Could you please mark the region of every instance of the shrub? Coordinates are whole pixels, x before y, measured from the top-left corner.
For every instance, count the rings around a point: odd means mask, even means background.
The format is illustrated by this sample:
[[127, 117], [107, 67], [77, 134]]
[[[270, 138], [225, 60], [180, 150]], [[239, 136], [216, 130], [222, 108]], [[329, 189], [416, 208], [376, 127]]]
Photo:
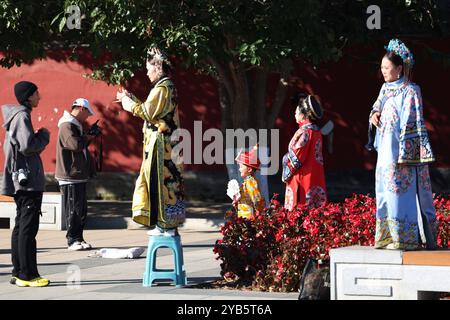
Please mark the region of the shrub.
[[437, 246], [447, 249], [450, 247], [450, 199], [448, 198], [446, 199], [441, 196], [437, 196], [434, 200], [436, 210], [437, 228], [438, 231], [437, 236]]

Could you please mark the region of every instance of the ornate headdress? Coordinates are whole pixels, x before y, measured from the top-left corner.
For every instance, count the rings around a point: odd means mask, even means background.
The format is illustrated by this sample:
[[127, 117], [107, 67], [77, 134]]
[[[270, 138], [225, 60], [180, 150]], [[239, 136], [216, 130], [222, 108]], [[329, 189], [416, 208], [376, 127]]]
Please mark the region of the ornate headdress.
[[410, 50], [401, 40], [397, 39], [391, 39], [389, 42], [388, 46], [384, 46], [388, 53], [389, 52], [393, 52], [397, 55], [402, 59], [404, 63], [407, 63], [413, 66], [415, 62], [414, 57], [411, 51]]
[[147, 51], [147, 54], [148, 60], [155, 60], [162, 63], [163, 62], [169, 65], [170, 66], [171, 64], [169, 59], [166, 53], [155, 47], [153, 47]]
[[318, 100], [314, 96], [310, 95], [309, 95], [301, 101], [300, 108], [303, 113], [308, 114], [315, 120], [321, 119], [323, 115], [323, 110]]

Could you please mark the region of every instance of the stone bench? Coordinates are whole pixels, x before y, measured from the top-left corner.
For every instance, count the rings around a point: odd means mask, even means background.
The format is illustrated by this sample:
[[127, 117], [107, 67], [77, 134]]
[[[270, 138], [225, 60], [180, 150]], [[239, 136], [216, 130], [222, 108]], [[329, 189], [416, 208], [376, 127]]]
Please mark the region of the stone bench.
[[[62, 194], [58, 192], [44, 192], [43, 197], [42, 208], [41, 206], [42, 216], [40, 217], [40, 221], [39, 230], [66, 230], [65, 220], [62, 216]], [[0, 218], [9, 218], [10, 229], [13, 229], [15, 225], [16, 207], [15, 203], [13, 198], [8, 196], [0, 195]]]
[[433, 297], [439, 292], [450, 292], [450, 251], [443, 250], [439, 251], [409, 251], [378, 249], [372, 247], [353, 246], [341, 248], [330, 249], [331, 300], [418, 300]]

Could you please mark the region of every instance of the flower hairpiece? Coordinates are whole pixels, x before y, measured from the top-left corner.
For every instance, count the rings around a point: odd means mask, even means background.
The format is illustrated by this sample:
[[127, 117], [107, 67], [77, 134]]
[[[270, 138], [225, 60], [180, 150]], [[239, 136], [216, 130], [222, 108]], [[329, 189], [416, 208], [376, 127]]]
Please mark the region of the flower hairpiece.
[[148, 56], [152, 59], [158, 60], [159, 61], [164, 62], [170, 65], [170, 61], [167, 55], [162, 51], [156, 48], [152, 48], [147, 51]]
[[415, 61], [414, 62], [414, 57], [412, 53], [409, 49], [401, 40], [397, 39], [391, 39], [389, 42], [388, 46], [385, 46], [385, 49], [389, 52], [393, 52], [402, 58], [403, 62], [405, 63], [409, 63], [410, 65], [414, 65]]
[[[320, 119], [322, 116], [322, 109], [316, 98], [315, 99], [312, 95], [308, 95], [307, 97], [303, 99], [301, 107], [302, 112], [305, 113], [309, 113], [316, 119]], [[317, 102], [313, 105], [312, 99], [313, 99]]]

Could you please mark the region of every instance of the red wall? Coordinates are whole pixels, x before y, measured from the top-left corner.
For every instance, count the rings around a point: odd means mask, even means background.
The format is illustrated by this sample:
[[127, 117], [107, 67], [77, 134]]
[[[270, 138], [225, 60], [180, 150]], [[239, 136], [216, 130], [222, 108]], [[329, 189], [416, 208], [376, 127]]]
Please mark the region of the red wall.
[[[92, 124], [96, 119], [100, 119], [104, 134], [104, 171], [121, 172], [138, 171], [141, 162], [142, 122], [121, 109], [114, 101], [117, 87], [107, 85], [100, 81], [92, 81], [81, 76], [90, 70], [83, 65], [89, 65], [89, 59], [82, 59], [80, 64], [64, 60], [55, 54], [49, 59], [9, 69], [0, 69], [0, 104], [12, 103], [16, 102], [13, 92], [14, 83], [23, 80], [32, 81], [38, 85], [41, 95], [41, 103], [32, 113], [33, 122], [36, 129], [41, 126], [49, 129], [51, 133], [51, 143], [42, 154], [46, 172], [53, 172], [55, 167], [55, 143], [57, 135], [57, 123], [64, 109], [69, 109], [72, 101], [80, 96], [89, 99], [97, 114], [88, 121]], [[326, 117], [335, 121], [334, 152], [331, 156], [325, 152], [326, 168], [331, 169], [350, 168], [373, 169], [376, 155], [367, 153], [363, 147], [367, 140], [367, 117], [382, 82], [379, 72], [379, 58], [383, 53], [382, 48], [373, 60], [366, 58], [372, 54], [369, 49], [351, 49], [338, 63], [329, 63], [316, 70], [309, 65], [298, 63], [290, 85], [289, 96], [299, 89], [318, 95], [327, 111]], [[425, 64], [419, 60], [415, 72], [414, 81], [421, 86], [425, 107], [424, 113], [433, 148], [438, 160], [434, 166], [441, 167], [450, 167], [450, 162], [447, 140], [450, 135], [450, 129], [447, 125], [450, 115], [447, 94], [450, 81], [450, 69], [428, 59]], [[178, 91], [180, 102], [180, 113], [182, 126], [192, 132], [194, 119], [203, 121], [203, 130], [210, 128], [220, 128], [220, 109], [215, 80], [188, 70], [177, 70], [174, 75], [174, 81]], [[281, 129], [280, 154], [284, 153], [290, 138], [296, 129], [293, 115], [294, 111], [288, 98], [275, 125]], [[138, 97], [144, 99], [151, 87], [143, 72], [130, 82], [131, 89]], [[186, 169], [201, 170], [223, 170], [223, 166], [189, 165]], [[440, 42], [427, 44], [450, 53], [450, 45]], [[273, 77], [268, 86], [270, 104], [277, 78]], [[4, 141], [4, 130], [0, 130], [0, 142]], [[0, 165], [3, 169], [3, 153], [0, 153]]]
[[[57, 124], [65, 109], [70, 110], [71, 103], [78, 97], [83, 97], [89, 100], [94, 107], [96, 114], [87, 121], [92, 124], [99, 118], [103, 133], [104, 162], [103, 171], [120, 172], [138, 171], [141, 163], [142, 141], [142, 121], [123, 110], [120, 105], [114, 102], [117, 86], [109, 86], [102, 82], [87, 79], [81, 75], [88, 73], [89, 69], [77, 63], [58, 60], [48, 59], [28, 65], [6, 69], [0, 68], [0, 105], [8, 103], [16, 103], [13, 88], [15, 83], [24, 80], [31, 81], [38, 85], [41, 96], [40, 104], [32, 113], [32, 119], [35, 129], [42, 127], [48, 128], [51, 133], [50, 144], [41, 155], [46, 172], [54, 172], [57, 131]], [[182, 126], [191, 130], [194, 120], [202, 120], [204, 130], [213, 127], [220, 127], [220, 111], [215, 83], [209, 78], [182, 70], [175, 73], [174, 81], [180, 93], [180, 116]], [[146, 98], [150, 88], [150, 83], [143, 73], [137, 76], [131, 83], [132, 92], [142, 99]], [[5, 131], [0, 129], [0, 143], [3, 144]], [[3, 169], [4, 155], [0, 151], [0, 165]], [[209, 169], [207, 165], [202, 169]]]

